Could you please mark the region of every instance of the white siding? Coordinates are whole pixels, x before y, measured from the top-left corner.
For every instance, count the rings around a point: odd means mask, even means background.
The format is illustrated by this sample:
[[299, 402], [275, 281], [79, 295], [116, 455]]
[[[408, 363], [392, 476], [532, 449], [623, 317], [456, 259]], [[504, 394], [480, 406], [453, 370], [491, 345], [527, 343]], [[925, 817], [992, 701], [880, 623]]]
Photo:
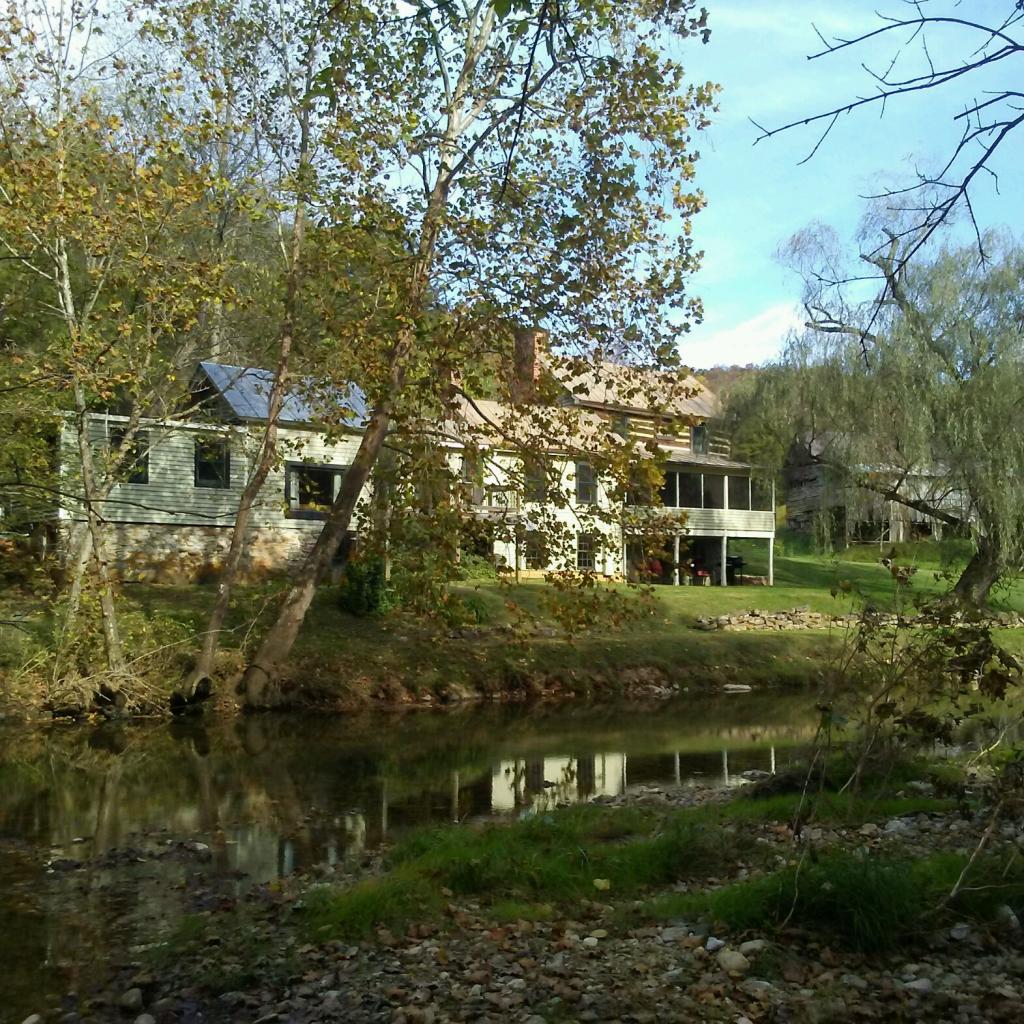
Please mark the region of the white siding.
[[[116, 483], [101, 512], [109, 522], [183, 526], [232, 527], [240, 496], [251, 470], [262, 426], [242, 427], [174, 422], [146, 422], [141, 429], [148, 443], [148, 483]], [[279, 432], [280, 464], [272, 469], [253, 509], [252, 527], [318, 533], [322, 524], [317, 520], [291, 518], [285, 515], [285, 462], [301, 462], [337, 466], [349, 466], [357, 450], [359, 439], [355, 434], [333, 442], [313, 431], [282, 428]], [[200, 438], [227, 437], [231, 447], [230, 488], [195, 487], [194, 469], [195, 441]], [[77, 450], [71, 426], [65, 426], [62, 438], [63, 451], [62, 489], [69, 495], [82, 495], [77, 471]], [[126, 423], [126, 417], [95, 415], [90, 420], [90, 432], [98, 458], [103, 458], [110, 428]], [[76, 515], [74, 501], [65, 514]]]
[[724, 509], [683, 509], [687, 516], [687, 528], [689, 534], [702, 534], [721, 535], [726, 532], [731, 536], [738, 536], [749, 533], [760, 534], [773, 534], [775, 526], [775, 513], [770, 511], [755, 511]]

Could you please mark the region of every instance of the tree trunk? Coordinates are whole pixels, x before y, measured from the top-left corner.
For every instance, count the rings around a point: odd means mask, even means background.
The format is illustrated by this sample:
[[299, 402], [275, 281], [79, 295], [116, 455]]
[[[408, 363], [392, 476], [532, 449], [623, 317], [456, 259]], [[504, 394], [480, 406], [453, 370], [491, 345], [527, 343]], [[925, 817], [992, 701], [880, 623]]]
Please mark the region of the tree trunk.
[[987, 537], [980, 537], [976, 550], [953, 588], [953, 593], [962, 604], [980, 608], [985, 606], [991, 589], [999, 579], [1003, 571], [1003, 564], [992, 542]]
[[[245, 672], [240, 685], [247, 707], [258, 708], [271, 706], [279, 701], [279, 673], [292, 649], [313, 597], [350, 525], [355, 506], [386, 438], [394, 409], [404, 387], [407, 360], [416, 343], [415, 329], [409, 326], [400, 332], [387, 360], [389, 381], [369, 420], [358, 451], [346, 475], [316, 544], [302, 565], [280, 609], [277, 618]], [[447, 206], [454, 181], [471, 154], [461, 151], [458, 143], [477, 118], [469, 94], [470, 82], [495, 30], [496, 18], [494, 6], [489, 4], [481, 21], [474, 16], [468, 28], [463, 64], [443, 112], [445, 127], [438, 145], [439, 162], [437, 175], [431, 187], [413, 263], [405, 311], [407, 323], [418, 323], [424, 309], [438, 241], [447, 213]], [[494, 121], [486, 130], [491, 132], [499, 122]], [[478, 135], [473, 145], [478, 144], [484, 136]]]
[[263, 640], [258, 651], [247, 668], [240, 684], [247, 706], [253, 708], [271, 707], [279, 701], [278, 677], [281, 667], [289, 655], [319, 583], [323, 578], [348, 530], [355, 507], [385, 438], [390, 424], [390, 407], [385, 405], [376, 409], [366, 428], [358, 451], [342, 482], [339, 492], [316, 543], [304, 562], [286, 596], [274, 624]]
[[200, 690], [208, 694], [221, 633], [229, 610], [231, 595], [243, 558], [252, 508], [276, 458], [277, 448], [278, 422], [288, 381], [288, 370], [294, 334], [294, 317], [298, 290], [299, 260], [304, 232], [305, 210], [301, 202], [296, 209], [290, 265], [288, 270], [285, 301], [285, 311], [281, 332], [278, 364], [268, 403], [268, 414], [255, 468], [241, 496], [233, 527], [229, 550], [218, 586], [216, 601], [210, 617], [197, 663], [185, 686], [184, 700], [192, 702]]
[[[296, 194], [291, 238], [287, 256], [287, 267], [277, 366], [273, 385], [268, 400], [267, 419], [254, 471], [241, 496], [232, 532], [230, 547], [218, 587], [217, 596], [197, 663], [186, 684], [183, 699], [186, 706], [209, 694], [215, 656], [230, 604], [231, 595], [242, 561], [252, 508], [275, 460], [277, 451], [278, 423], [288, 384], [288, 373], [296, 320], [308, 201], [304, 183], [308, 174], [311, 142], [309, 106], [304, 103], [298, 108], [299, 142], [297, 158], [297, 175], [299, 190]], [[313, 42], [306, 53], [305, 96], [313, 86]], [[183, 701], [172, 699], [172, 710]], [[223, 220], [218, 239], [223, 244]], [[226, 162], [226, 154], [221, 152], [222, 162]]]
[[76, 431], [86, 517], [99, 588], [99, 602], [110, 689], [116, 692], [120, 690], [126, 677], [126, 666], [118, 626], [112, 578], [106, 556], [104, 530], [99, 510], [100, 504], [109, 492], [109, 486], [101, 488], [96, 479], [85, 394], [80, 382], [76, 379], [73, 390], [76, 407]]

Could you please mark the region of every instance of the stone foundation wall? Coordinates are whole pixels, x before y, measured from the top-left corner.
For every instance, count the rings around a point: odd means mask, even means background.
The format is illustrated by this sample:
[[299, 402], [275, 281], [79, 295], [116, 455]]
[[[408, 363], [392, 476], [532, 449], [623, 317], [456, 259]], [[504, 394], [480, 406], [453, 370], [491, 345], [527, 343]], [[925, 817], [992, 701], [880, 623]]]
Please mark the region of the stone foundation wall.
[[[145, 524], [109, 524], [107, 528], [110, 559], [119, 576], [126, 581], [177, 585], [214, 582], [218, 577], [230, 547], [231, 529], [206, 526], [180, 526]], [[286, 572], [300, 563], [316, 540], [320, 530], [259, 528], [251, 531], [243, 556], [241, 575], [243, 581], [255, 581]], [[61, 537], [66, 551], [67, 530]]]
[[[790, 610], [774, 612], [754, 609], [750, 612], [712, 617], [699, 617], [696, 621], [697, 628], [706, 631], [807, 630], [834, 628], [845, 628], [855, 625], [860, 619], [860, 615], [853, 613], [838, 615], [816, 612], [802, 607]], [[990, 621], [993, 626], [1014, 627], [1024, 626], [1024, 615], [1012, 612], [1000, 612], [990, 615]], [[913, 616], [882, 615], [879, 620], [884, 624], [895, 625], [899, 621], [912, 622]]]

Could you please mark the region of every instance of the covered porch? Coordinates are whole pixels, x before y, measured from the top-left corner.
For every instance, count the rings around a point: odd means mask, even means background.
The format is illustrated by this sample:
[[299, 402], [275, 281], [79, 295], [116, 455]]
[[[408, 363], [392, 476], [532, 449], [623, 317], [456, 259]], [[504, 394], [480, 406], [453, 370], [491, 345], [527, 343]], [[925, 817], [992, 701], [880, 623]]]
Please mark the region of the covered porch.
[[774, 533], [748, 533], [740, 535], [720, 534], [698, 534], [674, 535], [655, 551], [638, 539], [626, 539], [624, 555], [627, 577], [633, 580], [673, 586], [711, 586], [774, 585]]

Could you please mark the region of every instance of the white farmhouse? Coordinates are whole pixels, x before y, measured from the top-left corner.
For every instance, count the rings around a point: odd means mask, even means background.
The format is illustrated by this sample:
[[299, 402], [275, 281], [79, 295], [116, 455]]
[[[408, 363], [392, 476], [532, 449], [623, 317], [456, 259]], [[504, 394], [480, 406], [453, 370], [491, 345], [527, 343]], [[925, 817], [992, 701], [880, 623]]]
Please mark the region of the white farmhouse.
[[[756, 479], [749, 464], [730, 459], [727, 441], [712, 430], [717, 400], [702, 383], [608, 363], [579, 369], [544, 356], [538, 332], [517, 332], [515, 404], [464, 398], [446, 429], [453, 478], [462, 480], [468, 513], [484, 521], [487, 556], [522, 574], [574, 568], [619, 578], [639, 574], [663, 583], [727, 583], [742, 576], [742, 565], [729, 555], [729, 539], [754, 538], [766, 543], [770, 581], [775, 519], [772, 484]], [[124, 577], [171, 582], [212, 579], [228, 547], [235, 513], [266, 418], [273, 375], [266, 370], [203, 362], [196, 368], [188, 417], [143, 422], [135, 439], [133, 463], [103, 501], [102, 516], [111, 525], [109, 557]], [[366, 401], [358, 386], [320, 394], [311, 385], [297, 384], [289, 393], [280, 418], [280, 461], [263, 486], [251, 521], [243, 573], [249, 577], [282, 570], [302, 558], [320, 531], [322, 520], [357, 449], [366, 415]], [[616, 493], [589, 457], [611, 444], [628, 458], [657, 452], [666, 461], [660, 497]], [[82, 527], [81, 488], [75, 477], [71, 424], [64, 429], [61, 491], [70, 496], [60, 512], [64, 533]], [[97, 451], [120, 444], [127, 418], [97, 413], [89, 421]], [[661, 516], [668, 525], [668, 542], [654, 559], [637, 538], [636, 523]], [[556, 385], [541, 397], [534, 385], [543, 370]], [[344, 559], [353, 536], [338, 555]]]

